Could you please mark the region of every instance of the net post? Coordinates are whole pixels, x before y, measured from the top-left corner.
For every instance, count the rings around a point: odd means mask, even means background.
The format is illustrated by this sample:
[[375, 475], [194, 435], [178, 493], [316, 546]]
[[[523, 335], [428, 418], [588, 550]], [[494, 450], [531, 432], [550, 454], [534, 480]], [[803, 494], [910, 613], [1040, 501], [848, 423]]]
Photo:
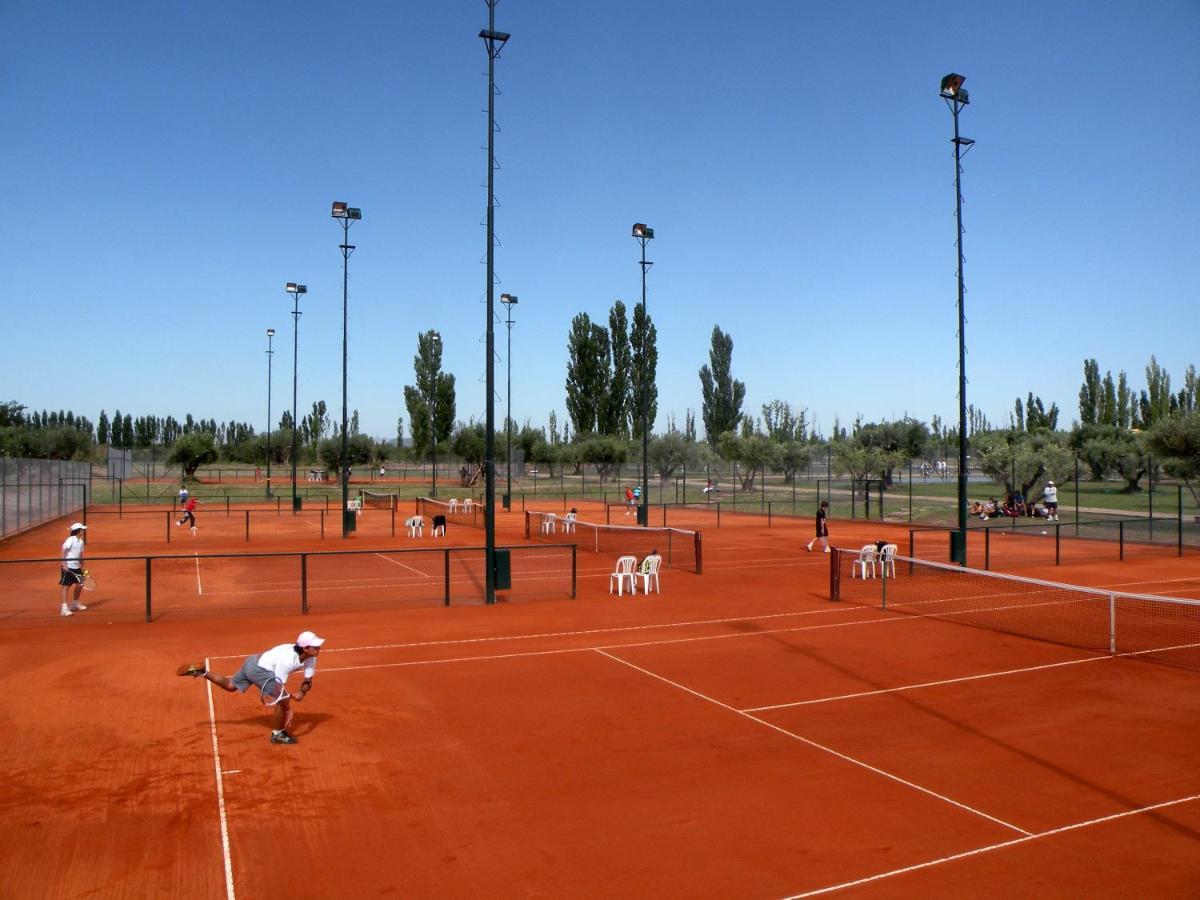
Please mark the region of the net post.
[[1061, 526], [1056, 523], [1055, 526], [1055, 546], [1056, 566], [1061, 565]]
[[830, 598], [831, 602], [840, 602], [840, 557], [841, 551], [836, 547], [832, 547], [830, 555]]
[[985, 552], [984, 571], [990, 571], [990, 539], [991, 527], [984, 527], [985, 537]]
[[908, 574], [911, 576], [914, 572], [915, 544], [915, 529], [909, 529], [909, 550], [908, 554], [909, 558], [908, 565]]
[[702, 539], [700, 531], [696, 531], [694, 535], [696, 566], [695, 572], [698, 576], [703, 573], [702, 562]]
[[308, 614], [307, 583], [307, 553], [300, 553], [301, 569], [301, 610], [302, 614]]
[[147, 623], [152, 622], [152, 557], [147, 556], [145, 559], [145, 619]]
[[391, 506], [391, 522], [390, 526], [391, 532], [391, 537], [395, 538], [395, 528], [396, 506], [395, 499], [394, 497]]
[[721, 504], [720, 500], [717, 504], [717, 528], [720, 529], [721, 525]]
[[577, 544], [571, 544], [571, 586], [570, 599], [576, 599], [577, 593]]
[[166, 517], [166, 539], [167, 543], [171, 543], [171, 525], [172, 515], [168, 510]]
[[322, 541], [325, 537], [325, 515], [326, 511], [322, 509], [318, 510], [320, 518], [320, 533]]
[[226, 487], [225, 492], [225, 501], [227, 517], [230, 515], [231, 508], [230, 505], [230, 499], [228, 494], [228, 490]]
[[1115, 655], [1117, 651], [1116, 638], [1116, 606], [1114, 593], [1109, 593], [1109, 643], [1110, 655]]
[[449, 548], [443, 549], [444, 565], [444, 606], [448, 607], [450, 604], [450, 553]]
[[524, 515], [525, 525], [525, 538], [528, 540], [531, 536], [531, 515], [529, 511], [526, 511]]

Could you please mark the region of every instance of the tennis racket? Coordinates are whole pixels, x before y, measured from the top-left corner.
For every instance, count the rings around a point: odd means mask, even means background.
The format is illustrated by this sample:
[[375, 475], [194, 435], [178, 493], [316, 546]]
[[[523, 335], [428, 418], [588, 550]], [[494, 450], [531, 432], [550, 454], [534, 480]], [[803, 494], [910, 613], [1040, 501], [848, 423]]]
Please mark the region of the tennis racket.
[[275, 678], [263, 684], [261, 688], [261, 699], [264, 706], [271, 707], [290, 697], [285, 688], [284, 683]]
[[86, 591], [95, 591], [97, 584], [95, 578], [90, 575], [87, 569], [75, 573], [75, 577], [80, 587]]

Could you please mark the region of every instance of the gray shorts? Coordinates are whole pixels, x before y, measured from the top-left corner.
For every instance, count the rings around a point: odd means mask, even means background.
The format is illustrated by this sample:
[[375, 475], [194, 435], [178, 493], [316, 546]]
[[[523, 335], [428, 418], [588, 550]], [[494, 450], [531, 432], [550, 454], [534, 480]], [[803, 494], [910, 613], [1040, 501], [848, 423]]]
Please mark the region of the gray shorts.
[[244, 692], [252, 685], [261, 689], [264, 685], [276, 680], [273, 671], [261, 667], [258, 663], [259, 655], [255, 654], [248, 657], [239, 671], [231, 677], [231, 682], [239, 692]]

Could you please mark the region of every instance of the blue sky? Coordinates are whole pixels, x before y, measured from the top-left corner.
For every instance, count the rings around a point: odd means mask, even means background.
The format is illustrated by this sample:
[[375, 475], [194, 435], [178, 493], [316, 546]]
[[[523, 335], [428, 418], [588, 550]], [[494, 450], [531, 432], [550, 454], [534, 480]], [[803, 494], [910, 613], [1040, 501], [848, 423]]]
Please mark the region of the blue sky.
[[[501, 0], [495, 27], [513, 34], [497, 65], [497, 290], [519, 295], [512, 335], [512, 411], [517, 422], [565, 421], [566, 336], [577, 312], [605, 322], [613, 300], [640, 301], [639, 247], [629, 234], [635, 220], [653, 226], [647, 303], [659, 330], [659, 430], [701, 408], [699, 378], [714, 324], [734, 337], [733, 374], [747, 385], [745, 412], [777, 398], [807, 410], [821, 432], [855, 419], [958, 417], [952, 117], [937, 92], [942, 74], [963, 72], [972, 99], [960, 127], [978, 142], [963, 163], [969, 400], [998, 425], [1029, 390], [1075, 418], [1084, 357], [1141, 385], [1152, 352], [1178, 383], [1197, 353], [1200, 178], [1200, 5], [1195, 1], [973, 3], [666, 2]], [[0, 268], [8, 341], [0, 361], [0, 399], [97, 416], [100, 410], [266, 422], [266, 327], [276, 328], [272, 418], [291, 404], [292, 326], [285, 281], [307, 283], [299, 334], [300, 408], [324, 398], [336, 418], [341, 410], [341, 231], [328, 215], [333, 199], [362, 207], [349, 273], [350, 402], [368, 434], [393, 438], [420, 330], [442, 332], [445, 368], [457, 376], [459, 418], [484, 418], [486, 53], [477, 32], [488, 23], [483, 0], [169, 4], [66, 2], [0, 5], [0, 87], [5, 119]], [[496, 325], [498, 425], [506, 411], [506, 328]]]

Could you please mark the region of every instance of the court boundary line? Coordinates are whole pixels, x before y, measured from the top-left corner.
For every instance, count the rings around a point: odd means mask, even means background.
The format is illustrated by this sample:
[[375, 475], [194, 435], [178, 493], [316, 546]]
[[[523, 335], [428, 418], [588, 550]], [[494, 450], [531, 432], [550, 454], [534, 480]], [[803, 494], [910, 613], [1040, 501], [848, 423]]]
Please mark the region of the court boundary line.
[[802, 743], [909, 788], [954, 806], [966, 812], [970, 813], [1028, 837], [1033, 835], [1029, 831], [911, 781], [905, 779], [795, 733], [772, 723], [731, 706], [702, 693], [600, 649], [595, 652], [623, 665], [721, 708], [734, 713]]
[[1200, 800], [1200, 793], [1131, 810], [1127, 810], [1094, 819], [1082, 821], [998, 843], [984, 846], [952, 855], [899, 868], [801, 893], [790, 895], [783, 900], [799, 900], [859, 886], [877, 881], [1002, 849], [1132, 816], [1139, 815], [1190, 802]]
[[203, 596], [203, 590], [200, 573], [200, 561], [198, 549], [195, 553], [195, 568], [197, 587], [197, 592], [198, 596]]
[[398, 566], [423, 577], [427, 579], [434, 577], [427, 573], [423, 572], [396, 560], [394, 560], [384, 554], [384, 552], [376, 552], [374, 555], [378, 556], [388, 562]]
[[[206, 679], [207, 700], [214, 765], [215, 781], [218, 805], [222, 852], [227, 896], [228, 900], [235, 900], [231, 852], [229, 837], [227, 812], [224, 793], [223, 776], [217, 731], [212, 682]], [[205, 658], [205, 668], [207, 672], [210, 663], [210, 658]]]

